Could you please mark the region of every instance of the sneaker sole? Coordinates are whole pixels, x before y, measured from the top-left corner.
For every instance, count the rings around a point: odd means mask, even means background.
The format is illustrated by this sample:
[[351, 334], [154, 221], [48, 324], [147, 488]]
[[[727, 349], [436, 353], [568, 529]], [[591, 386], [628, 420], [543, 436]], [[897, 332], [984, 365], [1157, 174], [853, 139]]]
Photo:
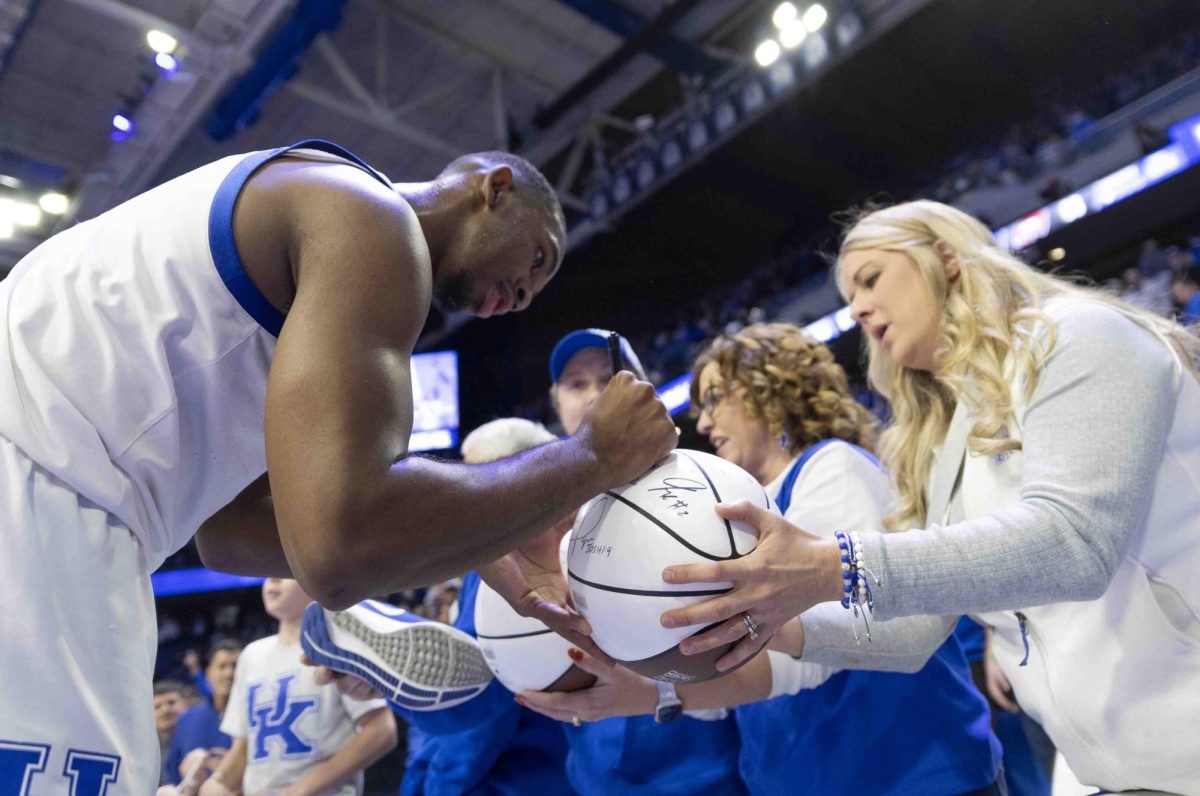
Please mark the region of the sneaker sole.
[[[444, 709], [466, 701], [482, 692], [491, 681], [492, 675], [478, 647], [466, 636], [459, 638], [456, 631], [432, 621], [401, 625], [395, 631], [384, 633], [373, 630], [348, 613], [327, 612], [314, 602], [305, 610], [302, 626], [302, 645], [307, 656], [315, 663], [362, 678], [389, 700], [404, 708], [420, 711]], [[326, 618], [337, 627], [367, 645], [387, 669], [361, 655], [341, 648], [332, 640]]]

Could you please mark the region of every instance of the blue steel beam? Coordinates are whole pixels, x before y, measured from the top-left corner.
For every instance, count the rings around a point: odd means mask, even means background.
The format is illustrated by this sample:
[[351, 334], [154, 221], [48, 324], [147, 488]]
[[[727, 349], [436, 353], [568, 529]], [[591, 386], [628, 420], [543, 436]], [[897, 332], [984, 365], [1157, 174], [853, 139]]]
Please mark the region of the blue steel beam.
[[[650, 20], [616, 0], [558, 0], [563, 4], [622, 38], [628, 38], [644, 28]], [[722, 62], [707, 55], [689, 43], [673, 36], [666, 36], [648, 47], [648, 51], [672, 69], [683, 74], [711, 74], [722, 66]]]

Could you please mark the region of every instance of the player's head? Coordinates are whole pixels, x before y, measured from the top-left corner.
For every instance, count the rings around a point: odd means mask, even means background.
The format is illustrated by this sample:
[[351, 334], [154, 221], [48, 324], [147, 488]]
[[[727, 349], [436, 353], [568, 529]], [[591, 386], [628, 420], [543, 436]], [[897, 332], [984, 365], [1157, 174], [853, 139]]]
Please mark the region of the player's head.
[[[609, 330], [588, 328], [576, 330], [561, 338], [555, 346], [550, 356], [551, 401], [565, 431], [572, 435], [581, 423], [587, 407], [606, 387], [612, 375], [607, 345]], [[622, 365], [640, 379], [646, 380], [646, 374], [631, 345], [621, 337]]]
[[555, 436], [540, 424], [521, 418], [501, 418], [484, 424], [468, 434], [461, 444], [461, 451], [464, 462], [471, 464], [480, 464], [505, 458], [555, 440]]
[[298, 621], [303, 615], [305, 609], [312, 600], [303, 590], [298, 581], [292, 579], [276, 578], [272, 577], [265, 580], [262, 587], [262, 593], [264, 608], [269, 615], [282, 623]]
[[226, 698], [231, 691], [236, 664], [243, 645], [235, 639], [221, 639], [213, 644], [209, 651], [208, 661], [205, 671], [205, 675], [215, 697]]
[[770, 482], [790, 459], [823, 439], [839, 438], [871, 449], [875, 440], [875, 418], [851, 396], [845, 374], [827, 347], [797, 326], [779, 323], [752, 324], [735, 333], [719, 335], [698, 356], [692, 368], [691, 400], [698, 432], [709, 437], [718, 456], [741, 466], [762, 482]]
[[183, 693], [184, 687], [181, 682], [170, 680], [163, 680], [155, 683], [153, 690], [153, 701], [155, 716], [156, 729], [159, 734], [169, 734], [174, 728], [179, 716], [187, 706]]
[[455, 159], [435, 178], [437, 187], [465, 198], [467, 210], [434, 263], [434, 301], [441, 308], [486, 317], [525, 309], [559, 269], [566, 245], [566, 220], [553, 188], [533, 164], [513, 154], [498, 151], [474, 153]]

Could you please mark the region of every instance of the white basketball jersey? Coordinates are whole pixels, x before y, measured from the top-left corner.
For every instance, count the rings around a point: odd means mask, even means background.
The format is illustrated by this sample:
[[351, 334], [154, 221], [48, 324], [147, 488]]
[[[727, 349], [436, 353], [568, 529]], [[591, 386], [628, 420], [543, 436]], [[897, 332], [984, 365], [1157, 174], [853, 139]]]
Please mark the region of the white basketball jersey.
[[283, 319], [247, 277], [235, 247], [232, 226], [234, 204], [246, 180], [268, 159], [284, 156], [349, 162], [388, 182], [348, 152], [324, 141], [305, 141], [291, 147], [225, 158], [179, 177], [49, 239], [20, 261], [0, 286], [0, 433], [52, 474], [126, 524], [141, 541], [150, 570], [189, 540], [201, 523], [265, 472], [264, 413], [268, 369]]

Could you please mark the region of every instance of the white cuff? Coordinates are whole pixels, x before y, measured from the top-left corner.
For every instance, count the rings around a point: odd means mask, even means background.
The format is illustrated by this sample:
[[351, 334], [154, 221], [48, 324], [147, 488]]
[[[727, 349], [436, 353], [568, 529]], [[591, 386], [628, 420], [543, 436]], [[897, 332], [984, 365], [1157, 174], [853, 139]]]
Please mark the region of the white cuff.
[[767, 650], [772, 676], [772, 688], [768, 699], [783, 695], [796, 695], [800, 690], [816, 688], [821, 685], [840, 669], [835, 667], [803, 661], [774, 650]]

